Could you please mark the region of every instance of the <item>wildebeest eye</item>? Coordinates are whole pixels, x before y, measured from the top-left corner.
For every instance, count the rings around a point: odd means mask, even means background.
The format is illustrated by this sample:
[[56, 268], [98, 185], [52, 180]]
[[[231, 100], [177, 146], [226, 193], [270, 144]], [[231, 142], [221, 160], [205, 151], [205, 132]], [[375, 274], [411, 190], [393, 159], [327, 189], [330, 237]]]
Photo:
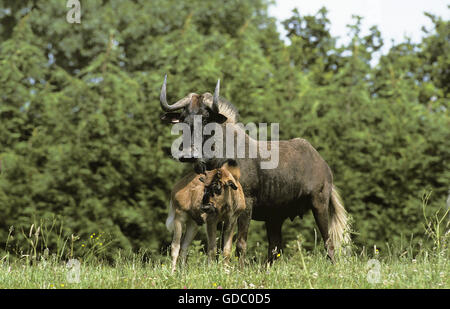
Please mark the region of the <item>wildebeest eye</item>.
[[227, 185], [231, 187], [233, 190], [237, 190], [237, 187], [234, 182], [230, 180], [230, 181], [227, 182]]

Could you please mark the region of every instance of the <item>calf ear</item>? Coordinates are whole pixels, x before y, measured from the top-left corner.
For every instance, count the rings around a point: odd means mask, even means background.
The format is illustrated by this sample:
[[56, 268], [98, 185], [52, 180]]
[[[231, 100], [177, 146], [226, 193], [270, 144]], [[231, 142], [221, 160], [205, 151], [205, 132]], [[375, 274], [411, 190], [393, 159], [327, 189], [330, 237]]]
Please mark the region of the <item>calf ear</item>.
[[238, 189], [235, 183], [231, 180], [230, 179], [227, 183], [229, 187], [230, 186], [233, 190], [237, 190]]
[[234, 178], [234, 179], [239, 181], [241, 175], [239, 166], [237, 161], [233, 159], [228, 159], [221, 165], [224, 166], [229, 171]]
[[169, 112], [164, 114], [159, 118], [165, 123], [179, 123], [180, 121], [180, 117], [181, 113], [180, 113]]

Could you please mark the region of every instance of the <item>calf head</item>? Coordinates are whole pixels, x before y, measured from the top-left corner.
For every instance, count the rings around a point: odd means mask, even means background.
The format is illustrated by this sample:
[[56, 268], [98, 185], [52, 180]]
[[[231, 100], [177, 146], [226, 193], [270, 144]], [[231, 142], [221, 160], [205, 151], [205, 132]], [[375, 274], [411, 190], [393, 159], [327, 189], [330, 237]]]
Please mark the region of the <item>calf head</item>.
[[[228, 190], [237, 190], [238, 188], [237, 180], [233, 175], [230, 169], [235, 173], [238, 168], [237, 165], [230, 167], [228, 162], [221, 167], [210, 171], [206, 171], [206, 177], [200, 177], [200, 181], [204, 182], [205, 184], [204, 192], [201, 209], [204, 212], [209, 214], [222, 211], [223, 208], [227, 206], [229, 196], [227, 195]], [[237, 161], [231, 160], [233, 165]]]

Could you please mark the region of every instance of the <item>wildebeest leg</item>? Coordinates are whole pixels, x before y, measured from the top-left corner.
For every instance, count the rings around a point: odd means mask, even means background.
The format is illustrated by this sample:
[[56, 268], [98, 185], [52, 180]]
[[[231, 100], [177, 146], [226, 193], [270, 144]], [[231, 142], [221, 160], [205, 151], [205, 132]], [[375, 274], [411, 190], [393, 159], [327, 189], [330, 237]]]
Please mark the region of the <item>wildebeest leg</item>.
[[223, 254], [225, 258], [225, 264], [229, 262], [232, 249], [233, 236], [235, 227], [236, 226], [236, 222], [235, 218], [232, 218], [225, 223], [224, 231], [223, 235], [224, 235], [223, 239], [224, 243], [223, 248]]
[[211, 262], [215, 260], [216, 255], [217, 251], [216, 238], [217, 224], [217, 220], [215, 219], [209, 219], [206, 224], [207, 226], [207, 230], [208, 250], [208, 258], [209, 262]]
[[174, 223], [173, 237], [171, 245], [172, 268], [172, 273], [175, 271], [176, 267], [177, 260], [179, 255], [181, 238], [182, 236], [182, 224], [181, 220], [178, 219], [180, 218], [175, 218], [173, 223]]
[[251, 219], [251, 205], [249, 206], [245, 212], [238, 217], [237, 222], [238, 230], [237, 234], [236, 253], [239, 258], [240, 266], [242, 267], [244, 263], [244, 260], [247, 247], [247, 241], [248, 231]]
[[194, 220], [190, 218], [189, 218], [186, 224], [186, 230], [181, 247], [181, 253], [180, 253], [182, 260], [183, 264], [185, 263], [188, 252], [188, 248], [197, 233], [198, 229], [198, 227]]
[[274, 221], [266, 221], [265, 225], [266, 227], [267, 235], [269, 244], [268, 251], [268, 262], [271, 263], [275, 260], [278, 254], [281, 250], [281, 246], [282, 240], [281, 231], [283, 220], [271, 219]]
[[328, 215], [329, 196], [327, 197], [325, 192], [323, 191], [312, 197], [312, 201], [313, 207], [312, 209], [315, 220], [323, 239], [328, 256], [334, 263], [334, 248], [332, 244], [329, 240], [328, 226], [329, 224], [328, 220], [329, 214]]

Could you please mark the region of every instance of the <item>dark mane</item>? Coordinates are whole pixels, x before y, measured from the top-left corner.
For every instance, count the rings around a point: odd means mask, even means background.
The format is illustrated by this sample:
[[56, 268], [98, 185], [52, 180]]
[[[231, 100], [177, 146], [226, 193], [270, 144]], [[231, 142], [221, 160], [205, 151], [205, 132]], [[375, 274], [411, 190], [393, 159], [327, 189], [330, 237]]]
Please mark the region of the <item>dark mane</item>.
[[[219, 97], [219, 113], [228, 118], [227, 122], [232, 123], [237, 123], [239, 119], [239, 115], [238, 110], [235, 106], [224, 98], [223, 97]], [[213, 100], [213, 98], [212, 94], [208, 93], [203, 94], [204, 98], [204, 102], [207, 106], [211, 108]]]

